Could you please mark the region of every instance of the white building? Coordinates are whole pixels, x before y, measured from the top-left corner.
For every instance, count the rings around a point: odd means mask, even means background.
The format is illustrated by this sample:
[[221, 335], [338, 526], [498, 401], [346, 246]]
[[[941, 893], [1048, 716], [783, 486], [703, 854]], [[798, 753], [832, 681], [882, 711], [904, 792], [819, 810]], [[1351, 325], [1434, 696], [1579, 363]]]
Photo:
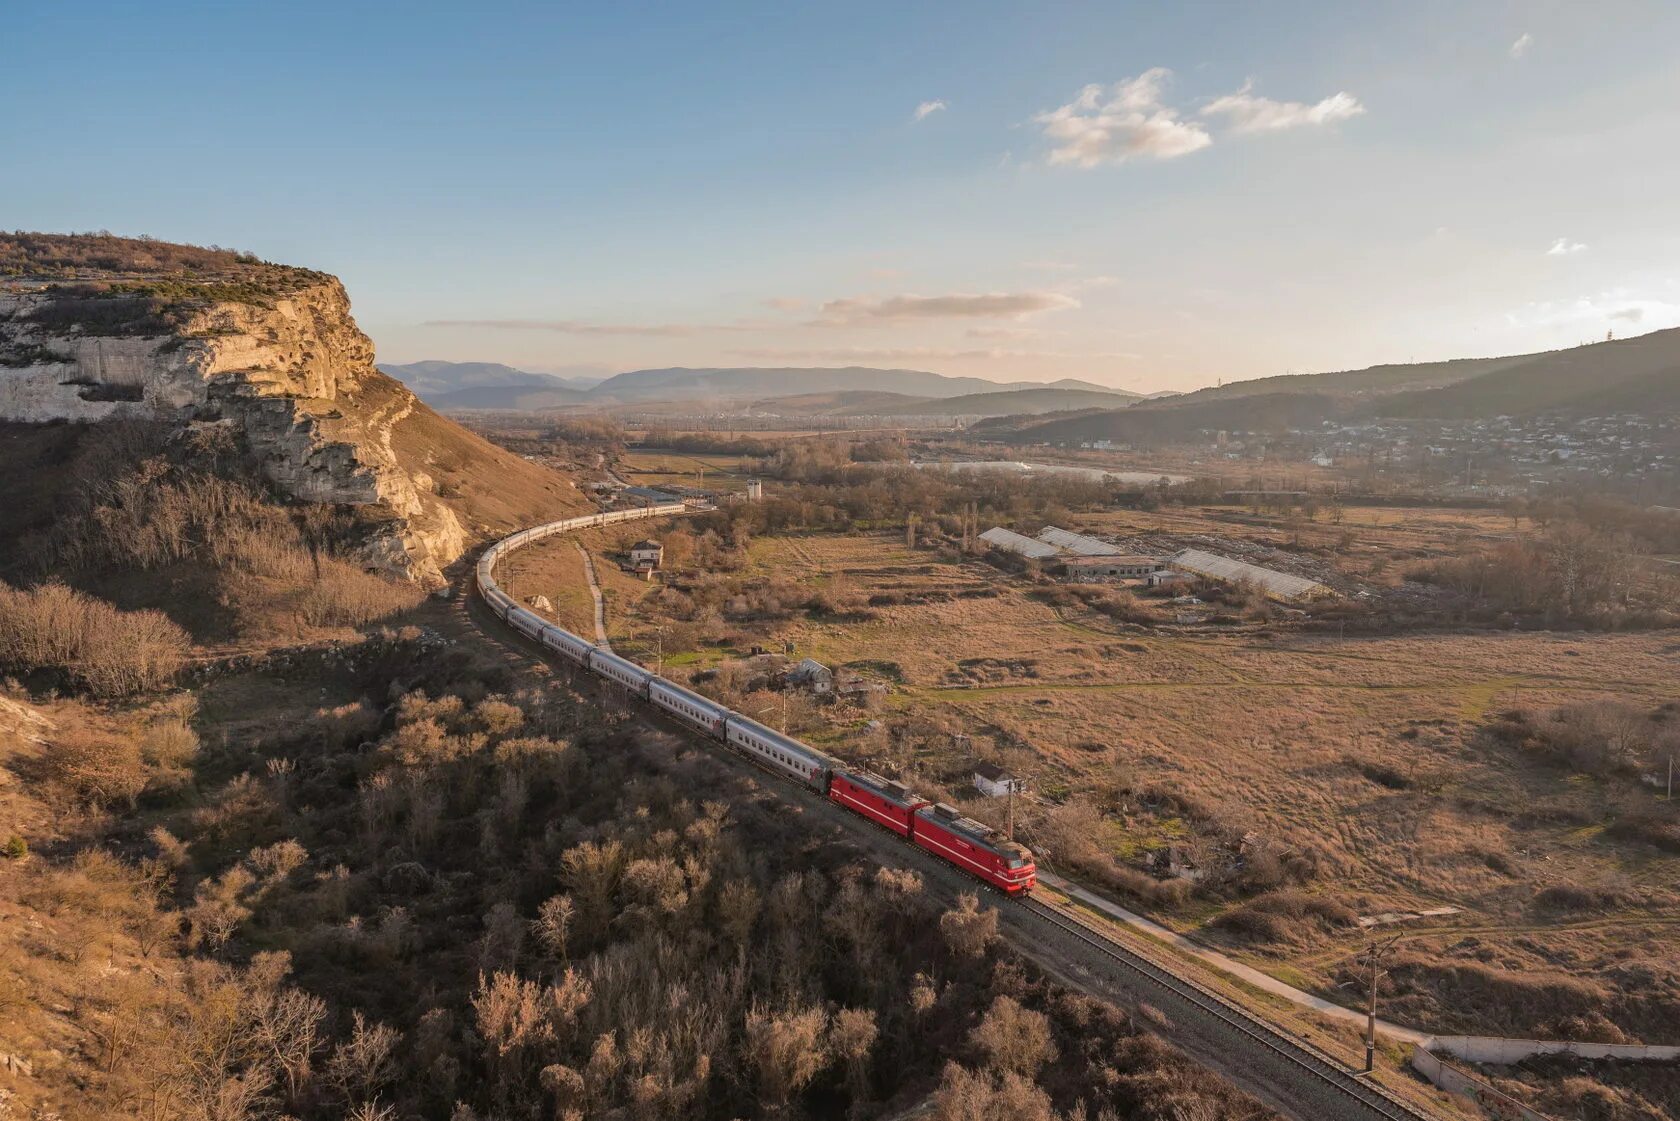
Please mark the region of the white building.
[[638, 571], [658, 569], [662, 563], [663, 545], [653, 540], [642, 540], [631, 546], [628, 554], [632, 568]]
[[973, 769], [973, 782], [978, 791], [988, 797], [1005, 797], [1012, 793], [1019, 794], [1024, 793], [1026, 789], [1024, 781], [1009, 775], [1006, 771], [994, 764], [988, 763], [977, 763]]

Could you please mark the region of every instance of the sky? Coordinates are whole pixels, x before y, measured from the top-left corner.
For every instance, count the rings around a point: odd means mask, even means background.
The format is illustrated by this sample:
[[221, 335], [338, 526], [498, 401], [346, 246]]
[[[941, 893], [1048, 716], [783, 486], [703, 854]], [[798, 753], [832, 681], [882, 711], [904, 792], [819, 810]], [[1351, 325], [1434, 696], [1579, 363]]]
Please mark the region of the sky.
[[1355, 3], [557, 3], [84, 3], [13, 5], [0, 25], [6, 106], [0, 112], [0, 228], [98, 230], [237, 248], [340, 275], [384, 363], [448, 358], [575, 374], [670, 366], [886, 366], [1031, 382], [1071, 377], [1149, 392], [1283, 373], [1541, 350], [1680, 325], [1680, 4], [1665, 0]]

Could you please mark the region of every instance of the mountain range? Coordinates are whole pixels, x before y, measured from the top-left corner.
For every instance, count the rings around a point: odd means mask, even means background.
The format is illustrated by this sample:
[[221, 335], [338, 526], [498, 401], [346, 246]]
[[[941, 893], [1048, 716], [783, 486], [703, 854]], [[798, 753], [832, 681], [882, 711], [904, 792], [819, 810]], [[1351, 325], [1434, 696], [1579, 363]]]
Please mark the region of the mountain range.
[[[925, 371], [858, 367], [828, 368], [675, 368], [628, 371], [598, 381], [525, 371], [499, 364], [426, 361], [400, 365], [382, 365], [381, 370], [405, 382], [421, 398], [439, 409], [486, 409], [527, 411], [581, 405], [610, 406], [658, 402], [733, 403], [760, 411], [787, 411], [812, 415], [1001, 415], [1113, 405], [1138, 399], [1139, 395], [1071, 378], [1053, 382], [995, 382], [973, 377], [953, 377]], [[824, 408], [820, 398], [829, 398], [833, 404]]]
[[1326, 420], [1429, 419], [1458, 420], [1551, 413], [1580, 416], [1620, 413], [1674, 414], [1680, 411], [1680, 327], [1566, 349], [1496, 358], [1373, 367], [1361, 370], [1256, 379], [1138, 403], [1124, 409], [1088, 410], [1065, 416], [998, 418], [976, 426], [1021, 442], [1079, 442], [1105, 439], [1138, 444], [1170, 443], [1210, 430], [1261, 431], [1314, 426]]

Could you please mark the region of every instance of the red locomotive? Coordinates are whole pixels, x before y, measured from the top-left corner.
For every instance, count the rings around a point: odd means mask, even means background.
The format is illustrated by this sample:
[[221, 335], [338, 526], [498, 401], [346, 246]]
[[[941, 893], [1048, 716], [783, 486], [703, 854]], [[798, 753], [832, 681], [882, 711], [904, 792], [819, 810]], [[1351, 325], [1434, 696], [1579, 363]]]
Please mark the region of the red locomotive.
[[828, 797], [836, 803], [871, 820], [1011, 895], [1031, 890], [1036, 881], [1036, 868], [1030, 851], [982, 823], [962, 816], [955, 808], [944, 804], [934, 805], [899, 783], [869, 772], [846, 772], [835, 770], [829, 780]]

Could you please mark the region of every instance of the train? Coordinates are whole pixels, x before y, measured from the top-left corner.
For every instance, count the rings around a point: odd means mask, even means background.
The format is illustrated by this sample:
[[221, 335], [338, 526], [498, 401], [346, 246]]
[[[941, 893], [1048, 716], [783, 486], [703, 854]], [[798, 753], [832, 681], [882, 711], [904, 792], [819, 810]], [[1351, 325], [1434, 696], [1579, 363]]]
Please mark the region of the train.
[[496, 584], [493, 570], [500, 559], [516, 549], [557, 534], [633, 520], [684, 513], [686, 506], [676, 503], [585, 515], [542, 525], [516, 533], [489, 546], [480, 557], [475, 571], [478, 593], [493, 613], [521, 635], [621, 688], [689, 728], [745, 756], [762, 767], [811, 790], [1009, 895], [1026, 894], [1036, 885], [1036, 864], [1029, 849], [949, 805], [922, 798], [903, 784], [867, 771], [849, 769], [842, 761], [654, 673], [571, 632], [519, 605]]

